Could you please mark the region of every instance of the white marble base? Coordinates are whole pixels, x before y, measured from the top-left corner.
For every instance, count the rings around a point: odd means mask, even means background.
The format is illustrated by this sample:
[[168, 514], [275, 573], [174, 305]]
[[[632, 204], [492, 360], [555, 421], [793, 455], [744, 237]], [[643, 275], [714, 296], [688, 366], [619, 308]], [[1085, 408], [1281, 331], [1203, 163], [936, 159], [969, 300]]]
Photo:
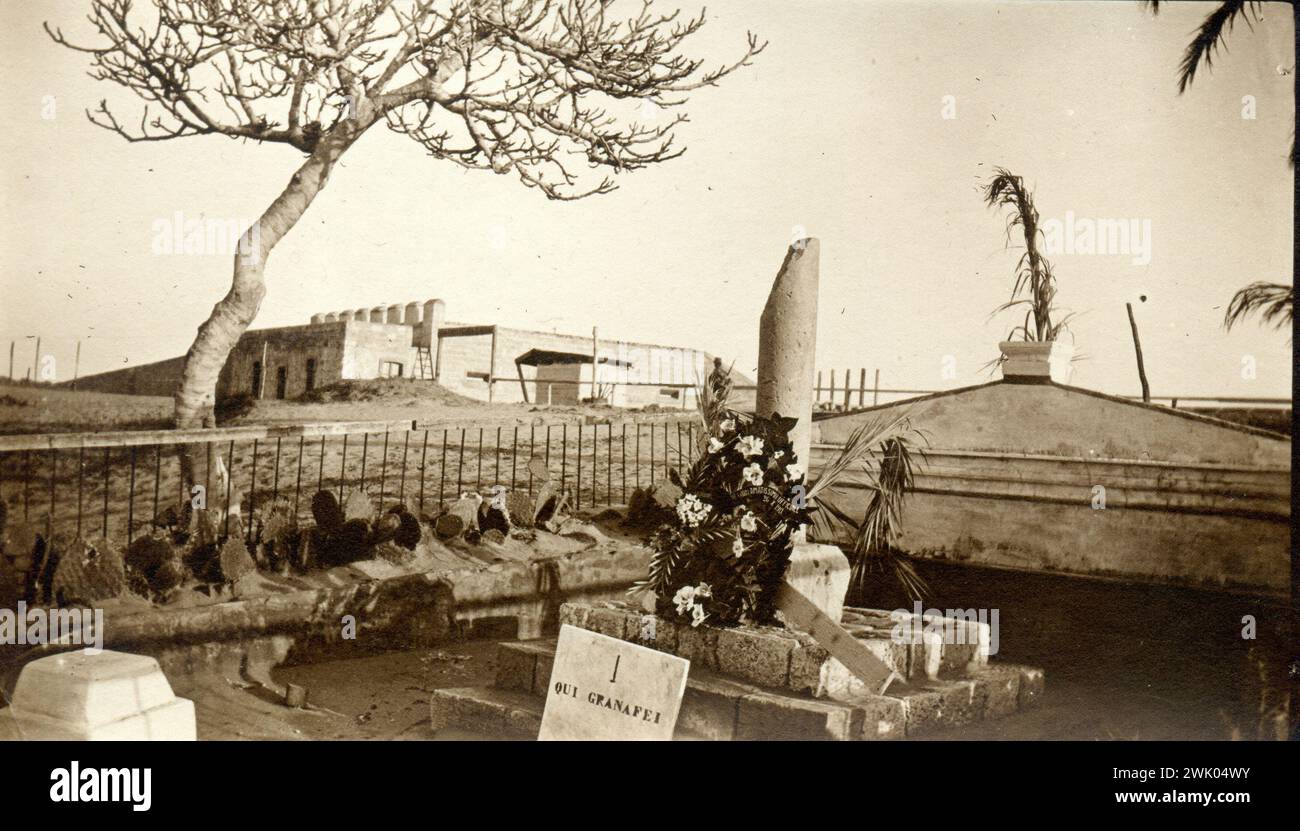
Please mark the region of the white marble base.
[[49, 656], [27, 664], [19, 675], [10, 712], [24, 740], [196, 740], [196, 725], [193, 701], [176, 697], [157, 663], [152, 657], [111, 651], [90, 652], [85, 650]]

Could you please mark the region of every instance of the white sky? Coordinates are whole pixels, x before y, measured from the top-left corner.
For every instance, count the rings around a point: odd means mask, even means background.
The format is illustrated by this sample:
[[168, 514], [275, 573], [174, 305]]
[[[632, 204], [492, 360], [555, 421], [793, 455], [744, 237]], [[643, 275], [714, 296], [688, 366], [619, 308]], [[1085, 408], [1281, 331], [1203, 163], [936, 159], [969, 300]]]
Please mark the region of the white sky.
[[[885, 387], [941, 389], [981, 382], [1012, 317], [987, 318], [1009, 292], [1018, 251], [1003, 251], [1003, 217], [982, 205], [977, 188], [993, 166], [1004, 165], [1033, 183], [1041, 216], [1150, 220], [1151, 262], [1136, 266], [1128, 255], [1055, 255], [1061, 305], [1082, 315], [1071, 326], [1080, 352], [1074, 384], [1116, 393], [1138, 392], [1124, 302], [1135, 303], [1153, 394], [1290, 396], [1291, 351], [1286, 335], [1249, 322], [1228, 336], [1219, 324], [1233, 290], [1253, 280], [1291, 282], [1291, 172], [1286, 162], [1294, 120], [1291, 10], [1268, 3], [1262, 25], [1238, 27], [1208, 73], [1178, 97], [1175, 72], [1182, 48], [1212, 3], [1168, 3], [1155, 19], [1135, 2], [1050, 3], [715, 0], [691, 51], [717, 65], [740, 53], [747, 28], [772, 41], [753, 67], [694, 97], [679, 137], [689, 148], [685, 158], [621, 178], [617, 193], [574, 203], [553, 203], [511, 179], [428, 159], [417, 144], [380, 126], [350, 151], [325, 190], [268, 262], [269, 293], [254, 327], [305, 323], [312, 312], [442, 297], [452, 320], [539, 328], [707, 348], [753, 374], [759, 311], [795, 228], [822, 239], [819, 367], [879, 369]], [[75, 342], [83, 338], [82, 374], [180, 355], [229, 282], [230, 257], [154, 255], [154, 221], [183, 215], [252, 220], [278, 194], [300, 161], [297, 150], [210, 137], [134, 145], [88, 124], [81, 110], [122, 94], [85, 76], [87, 57], [55, 46], [38, 27], [43, 19], [83, 33], [84, 0], [0, 0], [0, 102], [10, 117], [0, 139], [0, 344], [18, 339], [17, 376], [30, 366], [36, 335], [69, 378]], [[1256, 97], [1256, 119], [1241, 118], [1245, 95]], [[1255, 358], [1257, 378], [1242, 378], [1243, 356]], [[941, 118], [946, 95], [955, 96], [957, 118]], [[56, 118], [41, 118], [45, 95], [56, 101]], [[956, 378], [941, 374], [948, 355], [955, 357]]]

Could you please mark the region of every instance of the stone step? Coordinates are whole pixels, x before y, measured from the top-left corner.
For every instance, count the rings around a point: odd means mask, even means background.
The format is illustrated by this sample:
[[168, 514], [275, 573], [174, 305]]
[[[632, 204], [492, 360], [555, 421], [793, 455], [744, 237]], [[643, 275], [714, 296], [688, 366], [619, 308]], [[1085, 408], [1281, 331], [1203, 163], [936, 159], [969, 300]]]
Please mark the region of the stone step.
[[[877, 690], [866, 690], [861, 682], [807, 634], [771, 627], [742, 627], [726, 628], [680, 624], [649, 614], [622, 602], [563, 603], [558, 621], [690, 659], [693, 667], [701, 667], [762, 686], [838, 700], [853, 700]], [[845, 608], [840, 624], [899, 676], [909, 680], [958, 679], [988, 662], [989, 625], [906, 614], [895, 617], [883, 610]], [[936, 622], [948, 626], [948, 637], [939, 637]]]
[[[432, 730], [436, 733], [443, 730], [452, 729], [494, 738], [519, 739], [535, 739], [539, 733], [545, 699], [525, 692], [493, 687], [464, 687], [436, 689], [431, 696]], [[674, 738], [678, 740], [697, 740], [707, 738], [687, 728], [679, 722]]]
[[[977, 667], [967, 679], [896, 683], [885, 696], [863, 695], [851, 702], [812, 698], [733, 679], [709, 669], [692, 665], [678, 723], [678, 735], [718, 740], [763, 739], [889, 740], [913, 736], [1011, 714], [1034, 703], [1042, 689], [1043, 673], [1031, 668], [999, 664]], [[556, 643], [552, 640], [503, 643], [498, 648], [495, 690], [532, 697], [539, 713], [547, 692]]]
[[434, 732], [452, 728], [486, 736], [506, 738], [536, 738], [540, 729], [544, 700], [527, 692], [493, 687], [436, 688], [431, 695], [431, 725]]

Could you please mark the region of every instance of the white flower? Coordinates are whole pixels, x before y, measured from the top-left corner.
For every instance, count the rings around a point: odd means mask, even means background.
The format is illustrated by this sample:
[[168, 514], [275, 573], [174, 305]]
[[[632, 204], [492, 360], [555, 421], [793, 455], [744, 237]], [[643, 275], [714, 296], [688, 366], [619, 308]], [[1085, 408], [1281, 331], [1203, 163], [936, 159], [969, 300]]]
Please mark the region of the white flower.
[[712, 597], [711, 588], [708, 583], [701, 583], [695, 587], [695, 595], [698, 597]]
[[674, 596], [673, 601], [679, 614], [685, 614], [694, 604], [695, 588], [688, 586], [683, 586]]
[[691, 627], [698, 627], [702, 622], [703, 623], [707, 616], [702, 606], [697, 604], [692, 608], [692, 620]]
[[735, 431], [735, 420], [731, 418], [723, 419], [719, 424], [719, 428], [723, 433]]
[[737, 442], [737, 450], [743, 457], [748, 459], [761, 454], [763, 452], [764, 444], [761, 438], [746, 435]]
[[711, 505], [703, 502], [696, 496], [692, 494], [684, 494], [676, 504], [676, 511], [682, 522], [691, 527], [696, 526], [705, 519], [712, 509]]
[[787, 480], [793, 482], [804, 479], [805, 473], [801, 466], [794, 464], [790, 464], [786, 470]]
[[763, 469], [758, 463], [752, 463], [743, 470], [743, 479], [744, 483], [755, 486], [763, 485]]
[[777, 450], [773, 455], [773, 459], [778, 460], [784, 457], [786, 451], [782, 450]]
[[738, 537], [734, 540], [732, 548], [734, 555], [738, 558], [744, 555], [744, 544], [741, 538]]
[[710, 437], [708, 444], [708, 453], [716, 453], [724, 447], [724, 442], [714, 437]]
[[753, 532], [757, 530], [757, 518], [753, 513], [747, 511], [740, 521], [740, 529], [745, 532]]

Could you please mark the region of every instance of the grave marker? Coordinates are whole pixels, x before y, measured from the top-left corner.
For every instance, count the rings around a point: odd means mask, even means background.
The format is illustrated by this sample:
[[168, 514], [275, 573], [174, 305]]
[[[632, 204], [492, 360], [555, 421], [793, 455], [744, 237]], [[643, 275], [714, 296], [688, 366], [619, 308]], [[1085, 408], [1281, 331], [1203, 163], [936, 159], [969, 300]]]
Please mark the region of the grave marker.
[[565, 624], [560, 631], [538, 740], [671, 740], [685, 691], [690, 662], [679, 657]]

